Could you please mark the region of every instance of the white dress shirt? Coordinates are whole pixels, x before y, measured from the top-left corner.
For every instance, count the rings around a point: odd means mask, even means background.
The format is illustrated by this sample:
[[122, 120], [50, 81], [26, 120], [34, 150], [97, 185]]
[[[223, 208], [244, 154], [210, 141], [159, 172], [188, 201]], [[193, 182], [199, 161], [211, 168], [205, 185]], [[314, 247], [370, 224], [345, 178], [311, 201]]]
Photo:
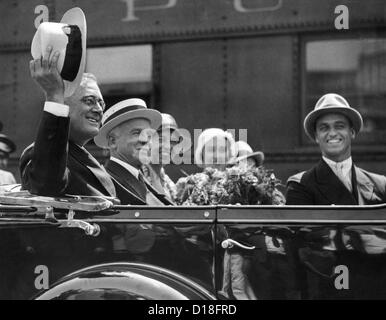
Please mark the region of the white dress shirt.
[[[335, 174], [342, 182], [351, 193], [352, 191], [352, 158], [350, 157], [347, 159], [343, 161], [338, 163], [331, 160], [323, 156], [323, 159], [329, 166]], [[359, 186], [357, 187], [358, 191], [358, 203], [359, 205], [363, 205], [365, 204], [364, 199], [361, 193]]]
[[337, 176], [350, 192], [352, 192], [352, 158], [350, 157], [347, 159], [341, 162], [335, 162], [323, 156], [323, 159], [329, 166], [335, 174]]

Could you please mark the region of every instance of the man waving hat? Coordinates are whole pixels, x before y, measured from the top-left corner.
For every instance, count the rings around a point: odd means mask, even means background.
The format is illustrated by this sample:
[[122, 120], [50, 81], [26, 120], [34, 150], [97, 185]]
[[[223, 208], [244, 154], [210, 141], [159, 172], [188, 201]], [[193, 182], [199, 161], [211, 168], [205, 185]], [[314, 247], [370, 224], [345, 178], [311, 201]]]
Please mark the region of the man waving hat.
[[32, 42], [31, 51], [33, 58], [30, 62], [30, 74], [45, 95], [46, 100], [34, 144], [28, 147], [21, 156], [20, 165], [23, 188], [34, 194], [49, 196], [61, 196], [66, 194], [92, 196], [116, 197], [114, 184], [106, 171], [99, 163], [84, 147], [86, 143], [98, 134], [105, 104], [96, 79], [92, 74], [84, 73], [86, 50], [86, 23], [83, 11], [79, 8], [73, 8], [65, 13], [60, 23], [42, 23], [38, 29]]

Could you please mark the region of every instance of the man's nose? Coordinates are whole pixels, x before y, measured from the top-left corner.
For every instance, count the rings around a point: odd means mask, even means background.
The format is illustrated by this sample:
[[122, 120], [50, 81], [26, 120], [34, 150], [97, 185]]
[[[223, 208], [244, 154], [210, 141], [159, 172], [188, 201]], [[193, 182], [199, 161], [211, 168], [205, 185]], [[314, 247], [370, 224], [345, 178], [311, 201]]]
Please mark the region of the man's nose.
[[147, 144], [150, 143], [151, 139], [151, 137], [147, 131], [148, 130], [143, 130], [140, 135], [139, 137], [139, 141], [143, 144]]
[[337, 132], [335, 129], [336, 128], [330, 128], [328, 132], [328, 137], [332, 137], [336, 136]]
[[96, 101], [93, 105], [91, 110], [94, 112], [96, 112], [100, 114], [101, 116], [103, 113], [104, 107], [102, 103], [100, 101]]

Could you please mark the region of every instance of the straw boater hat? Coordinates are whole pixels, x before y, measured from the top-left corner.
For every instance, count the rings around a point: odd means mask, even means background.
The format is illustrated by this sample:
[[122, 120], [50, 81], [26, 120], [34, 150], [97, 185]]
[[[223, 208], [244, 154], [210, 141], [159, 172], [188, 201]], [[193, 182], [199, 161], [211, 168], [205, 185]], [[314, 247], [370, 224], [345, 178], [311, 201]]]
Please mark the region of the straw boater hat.
[[203, 152], [206, 144], [215, 138], [223, 138], [229, 142], [230, 144], [230, 159], [234, 158], [235, 154], [235, 142], [233, 137], [232, 134], [221, 129], [217, 128], [208, 128], [210, 129], [206, 129], [199, 135], [198, 139], [197, 146], [195, 153], [195, 164], [200, 167], [203, 167], [204, 163], [203, 162]]
[[66, 98], [72, 95], [80, 84], [85, 67], [86, 55], [86, 43], [87, 31], [85, 15], [81, 9], [77, 7], [69, 10], [62, 17], [60, 23], [48, 22], [44, 22], [40, 24], [33, 38], [31, 46], [31, 53], [34, 59], [38, 59], [45, 53], [47, 46], [51, 45], [53, 49], [52, 53], [59, 50], [60, 54], [57, 64], [57, 68], [64, 81], [65, 90], [64, 94]]
[[122, 123], [132, 119], [143, 118], [149, 120], [151, 129], [157, 130], [161, 126], [162, 120], [161, 114], [159, 111], [152, 109], [148, 109], [146, 103], [142, 99], [132, 98], [120, 102], [114, 105], [105, 112], [102, 118], [102, 126], [100, 130], [98, 135], [94, 138], [95, 144], [102, 148], [108, 148], [108, 135], [111, 130], [116, 127]]
[[315, 140], [315, 127], [317, 119], [321, 116], [330, 113], [337, 113], [341, 114], [345, 116], [350, 120], [354, 130], [357, 135], [363, 126], [363, 122], [361, 114], [357, 110], [353, 109], [343, 97], [337, 94], [333, 93], [329, 93], [322, 96], [318, 101], [315, 106], [314, 110], [309, 113], [306, 117], [304, 121], [304, 128], [307, 135], [313, 140]]
[[4, 134], [0, 134], [0, 156], [5, 156], [7, 157], [8, 155], [16, 150], [16, 146], [14, 142], [7, 136]]
[[260, 166], [263, 164], [264, 158], [264, 153], [260, 151], [253, 152], [253, 151], [249, 144], [245, 142], [240, 140], [235, 143], [236, 152], [236, 156], [235, 158], [230, 160], [228, 164], [235, 164], [243, 160], [250, 158], [254, 159], [256, 163], [256, 166]]

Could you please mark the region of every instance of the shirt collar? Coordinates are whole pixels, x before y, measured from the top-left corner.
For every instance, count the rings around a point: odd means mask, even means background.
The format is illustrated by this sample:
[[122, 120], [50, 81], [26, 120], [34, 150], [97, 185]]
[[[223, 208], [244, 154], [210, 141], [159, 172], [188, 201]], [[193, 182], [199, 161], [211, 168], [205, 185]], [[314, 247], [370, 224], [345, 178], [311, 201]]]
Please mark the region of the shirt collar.
[[331, 169], [332, 169], [335, 173], [338, 166], [342, 166], [342, 170], [343, 174], [347, 174], [351, 171], [352, 165], [352, 157], [350, 157], [347, 159], [341, 162], [336, 162], [329, 159], [323, 156], [322, 155], [323, 160], [328, 164]]
[[139, 175], [139, 170], [134, 167], [131, 165], [119, 159], [114, 157], [110, 157], [110, 160], [115, 162], [121, 165], [122, 166], [138, 179]]

